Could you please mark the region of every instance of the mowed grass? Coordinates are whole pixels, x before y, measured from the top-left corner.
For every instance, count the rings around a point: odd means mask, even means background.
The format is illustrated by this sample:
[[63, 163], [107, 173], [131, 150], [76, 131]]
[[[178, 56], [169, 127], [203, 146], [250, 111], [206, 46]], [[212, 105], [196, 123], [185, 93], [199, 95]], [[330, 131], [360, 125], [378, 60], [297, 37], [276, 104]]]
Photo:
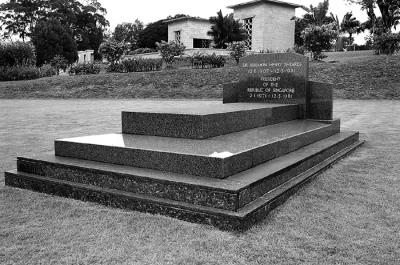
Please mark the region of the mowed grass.
[[[120, 74], [116, 73], [81, 76], [61, 76], [28, 81], [0, 82], [0, 98], [162, 98], [185, 99], [213, 99], [222, 97], [222, 84], [238, 80], [239, 67], [229, 64], [225, 67], [220, 69], [183, 69], [165, 70], [160, 72], [144, 73], [130, 73]], [[312, 62], [310, 68], [310, 78], [317, 81], [334, 83], [334, 98], [355, 99], [400, 99], [400, 54], [390, 57], [373, 55], [372, 51], [357, 52], [327, 53], [328, 57], [322, 62]]]
[[[162, 216], [110, 208], [95, 204], [57, 197], [4, 186], [4, 176], [0, 174], [0, 264], [185, 264], [399, 264], [400, 256], [400, 165], [399, 161], [400, 147], [400, 101], [352, 101], [342, 100], [335, 102], [335, 116], [342, 118], [343, 129], [360, 130], [367, 143], [355, 152], [318, 176], [260, 223], [244, 233], [223, 232], [209, 226], [193, 224]], [[29, 156], [53, 149], [53, 140], [58, 138], [120, 131], [120, 111], [134, 106], [137, 101], [133, 100], [0, 100], [0, 171], [16, 168], [15, 161], [17, 155]]]

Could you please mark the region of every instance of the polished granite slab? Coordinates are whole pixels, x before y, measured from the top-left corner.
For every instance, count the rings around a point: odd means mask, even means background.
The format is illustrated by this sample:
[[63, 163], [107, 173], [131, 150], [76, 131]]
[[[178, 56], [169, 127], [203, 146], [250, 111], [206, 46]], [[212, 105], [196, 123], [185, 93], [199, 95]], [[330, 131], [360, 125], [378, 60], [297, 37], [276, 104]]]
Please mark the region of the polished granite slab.
[[220, 136], [202, 140], [123, 134], [113, 134], [90, 136], [55, 140], [55, 154], [59, 156], [71, 157], [109, 163], [119, 164], [194, 175], [216, 178], [224, 178], [284, 154], [332, 135], [340, 131], [340, 123], [329, 124], [306, 120], [296, 120]]
[[131, 110], [122, 112], [121, 116], [122, 120], [122, 132], [128, 134], [148, 135], [170, 137], [198, 139], [205, 139], [225, 134], [297, 119], [299, 115], [297, 105], [273, 104], [260, 103], [260, 104], [239, 103], [229, 104], [224, 104], [216, 102], [200, 101], [202, 102], [178, 102], [173, 105], [166, 103], [164, 107], [161, 102], [145, 105], [133, 106]]
[[42, 154], [34, 157], [18, 157], [17, 164], [18, 171], [64, 180], [97, 186], [112, 189], [116, 189], [136, 193], [143, 194], [217, 208], [231, 210], [236, 210], [271, 190], [300, 173], [314, 166], [344, 148], [358, 141], [358, 133], [350, 132], [342, 132], [312, 144], [308, 145], [297, 150], [257, 166], [224, 179], [207, 178], [184, 174], [180, 174], [127, 166], [102, 163], [78, 159], [55, 156], [51, 153]]

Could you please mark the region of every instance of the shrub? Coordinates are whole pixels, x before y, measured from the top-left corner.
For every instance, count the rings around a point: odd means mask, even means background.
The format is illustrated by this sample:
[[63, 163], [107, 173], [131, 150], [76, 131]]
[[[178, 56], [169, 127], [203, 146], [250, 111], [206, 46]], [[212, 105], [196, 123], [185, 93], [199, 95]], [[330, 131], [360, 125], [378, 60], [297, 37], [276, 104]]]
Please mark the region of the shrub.
[[152, 48], [139, 48], [137, 49], [128, 53], [131, 55], [135, 55], [140, 54], [152, 53], [157, 52], [157, 50]]
[[65, 71], [68, 66], [68, 62], [63, 56], [57, 55], [50, 61], [50, 64], [55, 70], [58, 76], [59, 72], [59, 70], [62, 69]]
[[8, 81], [27, 80], [36, 79], [41, 77], [41, 74], [40, 69], [34, 66], [0, 66], [0, 81]]
[[225, 66], [226, 60], [224, 56], [218, 56], [214, 53], [211, 55], [204, 54], [200, 53], [194, 53], [193, 55], [188, 57], [191, 63], [192, 67], [193, 68], [197, 69], [212, 68], [220, 68]]
[[93, 74], [97, 74], [99, 73], [101, 69], [100, 64], [94, 63], [81, 63], [71, 66], [69, 71], [70, 75], [82, 75]]
[[376, 36], [373, 39], [373, 46], [377, 53], [383, 53], [389, 55], [391, 55], [400, 50], [400, 33], [384, 33], [384, 34]]
[[131, 58], [133, 59], [128, 59], [124, 60], [119, 63], [114, 64], [107, 67], [107, 72], [118, 72], [122, 73], [131, 72], [143, 72], [156, 71], [160, 71], [162, 67], [162, 60], [160, 59], [153, 59], [135, 58]]
[[52, 65], [48, 64], [43, 64], [39, 69], [40, 73], [40, 77], [50, 77], [54, 75], [58, 74], [58, 72]]
[[12, 42], [10, 43], [0, 43], [0, 66], [18, 66], [35, 65], [36, 61], [35, 49], [31, 43], [17, 42]]
[[118, 42], [111, 40], [102, 43], [99, 48], [99, 53], [105, 58], [106, 58], [109, 63], [114, 64], [118, 62], [127, 49], [128, 49], [127, 44]]
[[164, 41], [161, 41], [161, 43], [156, 42], [157, 48], [162, 58], [166, 63], [168, 67], [172, 67], [172, 63], [174, 62], [175, 56], [179, 56], [183, 54], [185, 49], [185, 47], [183, 44], [172, 41], [168, 43]]
[[302, 34], [304, 41], [304, 46], [306, 50], [312, 53], [312, 58], [315, 60], [321, 60], [326, 57], [322, 51], [331, 49], [333, 42], [337, 38], [338, 34], [334, 28], [336, 24], [332, 23], [330, 24], [325, 24], [321, 26], [315, 25], [311, 25], [304, 30]]
[[235, 60], [237, 64], [239, 64], [239, 60], [246, 54], [246, 44], [244, 41], [240, 41], [238, 42], [233, 42], [228, 44], [227, 48], [230, 52], [230, 56]]

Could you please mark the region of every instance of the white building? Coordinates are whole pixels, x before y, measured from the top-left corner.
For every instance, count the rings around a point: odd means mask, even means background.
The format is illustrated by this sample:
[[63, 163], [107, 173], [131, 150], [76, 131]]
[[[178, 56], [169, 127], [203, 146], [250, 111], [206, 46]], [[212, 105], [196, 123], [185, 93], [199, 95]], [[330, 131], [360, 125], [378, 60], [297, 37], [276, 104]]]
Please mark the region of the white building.
[[94, 50], [87, 50], [83, 51], [78, 51], [78, 63], [93, 63], [94, 61]]
[[[281, 51], [294, 47], [295, 22], [293, 18], [295, 15], [295, 9], [302, 6], [300, 5], [274, 0], [255, 0], [231, 6], [229, 6], [234, 12], [234, 18], [240, 20], [247, 33], [246, 43], [249, 50], [258, 51]], [[168, 41], [177, 41], [183, 43], [187, 49], [196, 48], [208, 48], [211, 44], [212, 38], [206, 34], [210, 29], [211, 25], [207, 19], [195, 18], [179, 18], [166, 21], [168, 24]]]
[[212, 37], [206, 34], [210, 29], [211, 25], [207, 19], [190, 17], [183, 17], [181, 18], [173, 19], [165, 21], [165, 23], [168, 23], [168, 41], [174, 41], [182, 43], [187, 49], [200, 48], [211, 48]]

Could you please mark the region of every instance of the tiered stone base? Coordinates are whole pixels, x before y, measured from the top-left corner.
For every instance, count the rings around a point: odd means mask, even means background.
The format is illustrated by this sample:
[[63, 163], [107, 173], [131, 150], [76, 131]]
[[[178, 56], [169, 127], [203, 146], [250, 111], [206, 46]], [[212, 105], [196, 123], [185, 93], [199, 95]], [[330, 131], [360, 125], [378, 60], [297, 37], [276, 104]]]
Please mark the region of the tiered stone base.
[[[56, 140], [55, 145], [56, 156], [49, 154], [43, 154], [33, 158], [18, 157], [17, 170], [5, 173], [6, 185], [87, 201], [91, 201], [111, 206], [158, 214], [162, 214], [189, 221], [213, 225], [221, 229], [234, 230], [244, 230], [265, 217], [267, 213], [280, 204], [315, 175], [362, 144], [357, 132], [340, 132], [340, 121], [293, 120], [277, 123], [270, 123], [278, 113], [265, 117], [258, 127], [237, 131], [234, 126], [229, 130], [234, 132], [227, 134], [222, 130], [211, 128], [204, 131], [204, 121], [216, 113], [202, 113], [200, 120], [191, 130], [181, 130], [178, 138], [151, 136], [148, 132], [143, 135], [117, 134]], [[273, 113], [274, 106], [260, 104], [256, 110], [266, 113]], [[244, 108], [243, 113], [249, 111], [249, 106], [241, 104], [228, 107], [236, 109], [236, 115], [242, 115], [239, 108]], [[146, 115], [153, 116], [153, 122], [166, 113], [154, 112]], [[171, 119], [177, 120], [181, 114], [168, 112]], [[246, 127], [247, 119], [242, 119], [237, 128]], [[286, 110], [290, 113], [294, 107], [289, 104]], [[157, 134], [174, 131], [170, 128], [163, 132], [159, 130]], [[281, 112], [285, 110], [285, 106], [279, 106]], [[201, 140], [205, 135], [215, 135]], [[141, 116], [140, 112], [132, 116]], [[251, 119], [248, 124], [255, 123]]]

